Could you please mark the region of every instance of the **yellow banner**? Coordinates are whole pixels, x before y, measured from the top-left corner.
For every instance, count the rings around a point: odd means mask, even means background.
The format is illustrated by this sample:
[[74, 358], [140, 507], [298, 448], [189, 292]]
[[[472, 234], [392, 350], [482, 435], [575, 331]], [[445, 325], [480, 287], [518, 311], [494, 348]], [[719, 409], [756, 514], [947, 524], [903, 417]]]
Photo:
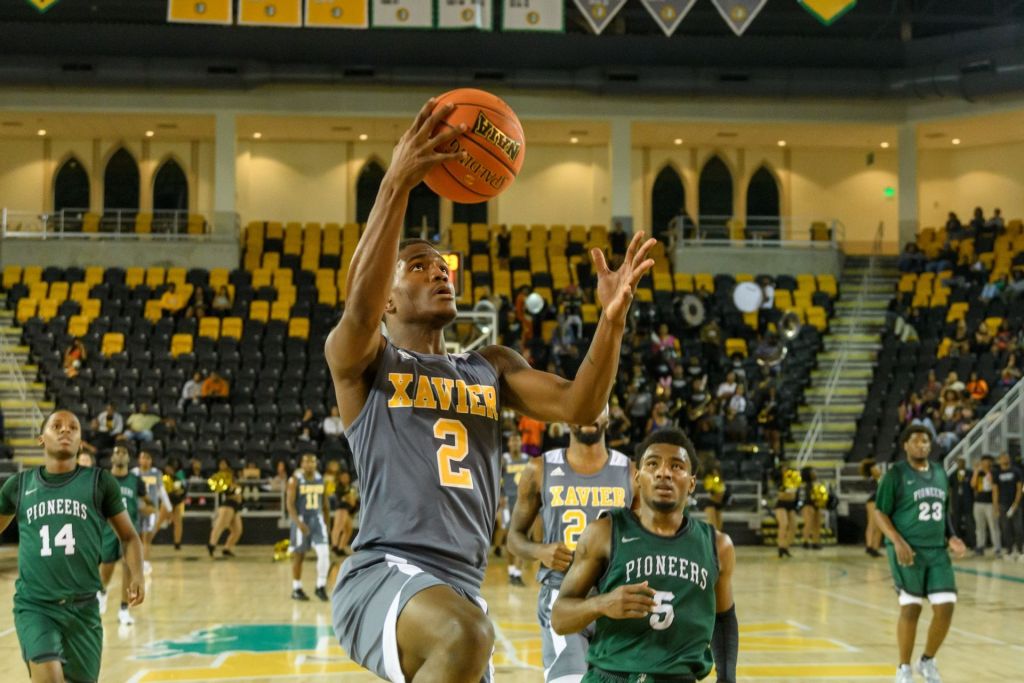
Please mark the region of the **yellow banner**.
[[826, 25], [833, 23], [856, 5], [856, 0], [798, 0], [801, 5], [821, 22]]
[[59, 0], [28, 0], [28, 2], [36, 8], [41, 13], [46, 11], [52, 7]]
[[239, 0], [239, 17], [238, 24], [243, 25], [281, 27], [302, 27], [302, 0]]
[[337, 28], [366, 29], [369, 24], [368, 0], [306, 0], [305, 23], [306, 27], [323, 28]]
[[167, 22], [177, 23], [231, 24], [233, 19], [233, 0], [168, 0], [168, 11]]

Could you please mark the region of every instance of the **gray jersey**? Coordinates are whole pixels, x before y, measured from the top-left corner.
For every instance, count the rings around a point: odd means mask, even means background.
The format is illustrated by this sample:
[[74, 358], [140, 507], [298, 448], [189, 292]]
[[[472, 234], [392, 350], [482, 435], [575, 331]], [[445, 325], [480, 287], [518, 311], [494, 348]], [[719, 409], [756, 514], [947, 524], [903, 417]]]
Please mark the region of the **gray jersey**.
[[298, 517], [307, 523], [311, 520], [315, 520], [323, 516], [323, 504], [325, 492], [325, 484], [322, 476], [318, 471], [308, 480], [300, 469], [295, 475], [296, 483], [296, 493], [295, 504]]
[[[543, 544], [562, 542], [570, 551], [574, 551], [579, 538], [588, 524], [596, 520], [601, 512], [614, 508], [629, 507], [632, 503], [632, 488], [628, 456], [610, 449], [608, 461], [601, 470], [591, 475], [577, 474], [566, 461], [566, 449], [555, 449], [543, 454], [543, 477], [541, 486], [543, 534]], [[551, 586], [560, 586], [565, 574], [541, 565], [538, 574], [538, 581]]]
[[160, 495], [160, 491], [163, 486], [162, 479], [162, 472], [154, 466], [143, 472], [138, 466], [131, 469], [131, 473], [136, 475], [145, 483], [147, 496], [152, 505], [159, 507], [161, 499]]
[[352, 547], [356, 550], [389, 554], [403, 558], [445, 580], [477, 593], [483, 579], [498, 500], [501, 442], [498, 376], [492, 366], [478, 353], [438, 355], [421, 354], [396, 348], [388, 341], [381, 356], [378, 369], [364, 407], [347, 431], [361, 488], [361, 526]]
[[511, 508], [513, 507], [517, 497], [519, 480], [523, 471], [528, 464], [530, 459], [528, 455], [524, 453], [519, 453], [514, 457], [508, 453], [502, 455], [502, 473], [501, 480], [502, 494], [506, 500], [506, 504]]

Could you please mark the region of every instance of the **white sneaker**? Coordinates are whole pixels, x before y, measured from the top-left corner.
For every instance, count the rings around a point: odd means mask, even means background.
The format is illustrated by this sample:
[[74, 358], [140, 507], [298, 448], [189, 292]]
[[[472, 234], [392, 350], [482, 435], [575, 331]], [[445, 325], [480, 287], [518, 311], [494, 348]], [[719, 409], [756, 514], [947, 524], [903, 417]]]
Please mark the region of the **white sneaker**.
[[922, 659], [918, 661], [916, 668], [917, 673], [924, 677], [926, 683], [941, 683], [941, 679], [934, 659], [930, 659], [926, 660]]
[[129, 626], [134, 624], [135, 622], [128, 609], [124, 608], [120, 608], [118, 613], [118, 617], [119, 623], [123, 626]]
[[102, 616], [106, 612], [108, 595], [105, 591], [98, 591], [97, 594], [99, 613]]
[[144, 561], [143, 566], [143, 572], [145, 576], [149, 576], [152, 572], [152, 564], [148, 561]]
[[913, 671], [910, 665], [900, 665], [897, 669], [895, 683], [913, 683]]

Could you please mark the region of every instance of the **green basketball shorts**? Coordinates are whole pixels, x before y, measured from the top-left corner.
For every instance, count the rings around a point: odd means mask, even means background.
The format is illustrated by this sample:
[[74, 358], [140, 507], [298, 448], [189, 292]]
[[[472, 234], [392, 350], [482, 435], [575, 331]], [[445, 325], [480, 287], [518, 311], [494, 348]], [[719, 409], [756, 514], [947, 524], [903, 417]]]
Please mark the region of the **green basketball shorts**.
[[61, 661], [64, 675], [68, 683], [93, 683], [98, 681], [101, 663], [103, 634], [96, 596], [84, 596], [77, 601], [43, 602], [19, 598], [16, 594], [14, 602], [14, 614], [15, 626], [24, 661], [38, 664], [50, 661]]
[[887, 552], [890, 566], [896, 588], [901, 597], [901, 604], [920, 603], [923, 598], [928, 597], [931, 603], [955, 602], [956, 584], [951, 560], [945, 547], [924, 548], [918, 547], [914, 548], [914, 563], [910, 566], [899, 566], [894, 547], [887, 544]]

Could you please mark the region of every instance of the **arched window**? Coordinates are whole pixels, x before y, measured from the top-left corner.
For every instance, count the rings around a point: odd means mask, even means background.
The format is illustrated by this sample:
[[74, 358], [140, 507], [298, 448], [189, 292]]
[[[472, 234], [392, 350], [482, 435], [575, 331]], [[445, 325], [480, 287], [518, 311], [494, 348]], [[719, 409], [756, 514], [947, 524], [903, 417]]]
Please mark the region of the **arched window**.
[[488, 202], [481, 202], [469, 204], [462, 204], [457, 202], [453, 202], [453, 222], [470, 224], [475, 223], [488, 223]]
[[747, 229], [762, 236], [775, 239], [779, 239], [780, 215], [780, 201], [778, 185], [775, 178], [766, 167], [760, 166], [751, 178], [747, 190]]
[[706, 236], [728, 238], [726, 223], [732, 218], [733, 206], [733, 185], [731, 172], [722, 159], [716, 155], [708, 159], [701, 172], [699, 182], [699, 222], [701, 230]]
[[134, 158], [126, 149], [120, 148], [108, 160], [104, 174], [104, 211], [119, 209], [139, 210], [140, 177], [137, 164]]
[[425, 183], [421, 183], [411, 190], [405, 218], [405, 237], [421, 237], [422, 227], [426, 226], [426, 238], [431, 239], [440, 232], [440, 197], [427, 187]]
[[679, 216], [685, 216], [685, 188], [681, 177], [671, 165], [666, 165], [657, 175], [653, 185], [651, 198], [652, 214], [651, 234], [662, 242], [672, 220]]
[[189, 191], [187, 178], [181, 166], [171, 157], [165, 161], [159, 168], [154, 178], [153, 191], [153, 211], [188, 211], [189, 203]]
[[376, 160], [369, 160], [360, 171], [357, 181], [356, 221], [363, 224], [367, 221], [381, 183], [385, 174], [385, 170]]
[[90, 183], [88, 175], [80, 161], [72, 155], [63, 163], [55, 176], [53, 192], [53, 203], [54, 211], [58, 212], [64, 209], [77, 209], [88, 210], [90, 203]]

